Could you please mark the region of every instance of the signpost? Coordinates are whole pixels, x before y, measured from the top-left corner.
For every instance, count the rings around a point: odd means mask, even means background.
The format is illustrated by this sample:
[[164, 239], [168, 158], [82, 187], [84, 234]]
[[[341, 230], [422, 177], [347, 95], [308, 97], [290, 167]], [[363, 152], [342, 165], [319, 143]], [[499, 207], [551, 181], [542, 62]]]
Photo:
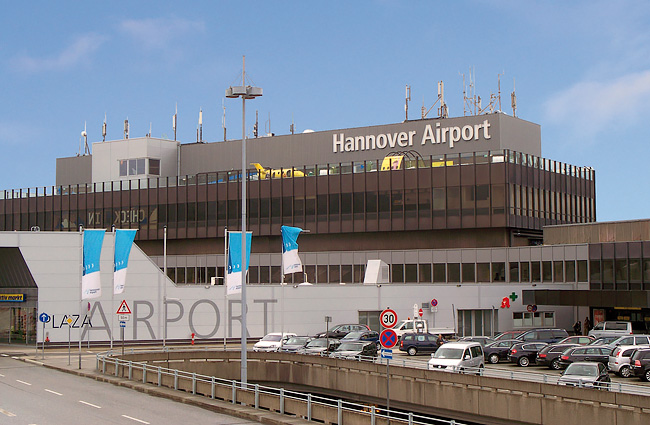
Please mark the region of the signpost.
[[395, 311], [391, 309], [386, 309], [381, 312], [380, 316], [380, 320], [381, 324], [384, 328], [393, 328], [397, 322], [397, 315]]
[[124, 330], [126, 326], [126, 321], [129, 321], [132, 313], [125, 299], [124, 301], [123, 299], [116, 313], [118, 315], [118, 319], [120, 323], [120, 330], [122, 342], [122, 355], [124, 355]]
[[43, 329], [42, 336], [43, 340], [42, 345], [42, 357], [44, 360], [44, 356], [45, 350], [44, 352], [46, 338], [45, 337], [45, 324], [50, 321], [50, 317], [49, 315], [45, 313], [41, 313], [39, 316], [39, 321], [43, 323]]
[[390, 378], [389, 369], [390, 359], [392, 359], [392, 348], [397, 345], [398, 338], [396, 332], [390, 328], [394, 327], [397, 322], [397, 315], [395, 311], [389, 308], [387, 308], [380, 313], [380, 322], [385, 329], [380, 333], [380, 337], [379, 339], [382, 346], [381, 354], [381, 358], [385, 358], [387, 367], [386, 372], [386, 381], [387, 383], [386, 394], [387, 402], [386, 400], [387, 422], [390, 425]]

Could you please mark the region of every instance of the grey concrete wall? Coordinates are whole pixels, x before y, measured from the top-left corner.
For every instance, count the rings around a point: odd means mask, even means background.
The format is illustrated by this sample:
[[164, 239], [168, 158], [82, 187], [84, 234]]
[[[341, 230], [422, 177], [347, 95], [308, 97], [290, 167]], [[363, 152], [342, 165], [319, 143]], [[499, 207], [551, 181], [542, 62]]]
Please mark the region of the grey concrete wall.
[[92, 155], [87, 155], [85, 156], [79, 156], [56, 159], [56, 173], [55, 186], [63, 186], [81, 184], [88, 184], [92, 182]]
[[[650, 397], [587, 389], [562, 387], [555, 385], [486, 377], [454, 374], [443, 372], [392, 366], [390, 381], [391, 407], [423, 413], [437, 414], [485, 423], [555, 424], [564, 423], [600, 423], [625, 425], [646, 424], [650, 417]], [[269, 383], [280, 386], [291, 386], [319, 388], [319, 392], [337, 393], [344, 397], [365, 396], [363, 401], [381, 403], [386, 399], [385, 365], [309, 356], [308, 361], [302, 355], [273, 353], [249, 353], [248, 382]], [[124, 356], [129, 360], [182, 370], [187, 372], [228, 379], [237, 379], [239, 374], [239, 352], [200, 351], [196, 352], [146, 353]], [[337, 422], [330, 414], [323, 419], [327, 423]], [[156, 382], [157, 377], [149, 377], [147, 381]], [[185, 382], [182, 389], [192, 391]], [[142, 379], [141, 373], [132, 379]]]
[[544, 244], [551, 244], [601, 243], [608, 242], [645, 241], [650, 240], [650, 220], [645, 219], [643, 220], [637, 220], [613, 222], [608, 222], [551, 226], [544, 227], [543, 232]]
[[[423, 156], [477, 152], [505, 149], [510, 149], [539, 156], [541, 155], [541, 133], [539, 125], [501, 114], [490, 114], [477, 116], [442, 119], [430, 119], [383, 125], [288, 135], [247, 139], [247, 162], [261, 162], [264, 166], [273, 168], [359, 161], [381, 159], [392, 151], [415, 150]], [[237, 170], [241, 168], [241, 139], [232, 141], [203, 144], [186, 144], [181, 146], [181, 175], [189, 175], [201, 172], [221, 170]], [[360, 150], [352, 152], [333, 152], [333, 136], [343, 134], [344, 138], [361, 136], [387, 134], [394, 134], [414, 132], [413, 146], [378, 149]], [[481, 125], [486, 119], [489, 124], [489, 139], [484, 139], [482, 129], [478, 140], [462, 141], [456, 142], [451, 148], [449, 143], [421, 143], [427, 124], [435, 131], [437, 123], [442, 128], [472, 126]]]

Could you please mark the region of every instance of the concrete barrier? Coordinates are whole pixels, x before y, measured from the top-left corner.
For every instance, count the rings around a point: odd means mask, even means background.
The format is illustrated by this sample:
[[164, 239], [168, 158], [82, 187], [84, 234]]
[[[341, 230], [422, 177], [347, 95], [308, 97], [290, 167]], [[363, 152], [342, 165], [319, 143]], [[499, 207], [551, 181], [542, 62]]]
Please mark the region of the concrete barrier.
[[[564, 387], [555, 385], [481, 376], [466, 375], [397, 366], [390, 366], [390, 407], [422, 414], [440, 415], [457, 419], [486, 423], [556, 424], [561, 423], [601, 423], [627, 425], [646, 424], [650, 421], [650, 397], [591, 389]], [[384, 405], [386, 400], [386, 365], [315, 356], [306, 356], [289, 353], [261, 353], [249, 352], [248, 357], [248, 382], [330, 394], [375, 405]], [[200, 375], [213, 376], [227, 380], [238, 380], [240, 372], [240, 353], [224, 351], [176, 351], [143, 353], [124, 355], [123, 359]], [[264, 396], [264, 407], [276, 411], [287, 409], [302, 417], [307, 417], [306, 404], [292, 401], [280, 406], [278, 402]], [[192, 384], [185, 381], [176, 384], [183, 391], [199, 391], [208, 397], [211, 391], [203, 383], [193, 390]], [[332, 418], [332, 412], [323, 410], [316, 415], [326, 423], [338, 423], [339, 417]], [[159, 378], [149, 371], [145, 381], [156, 384]], [[255, 404], [250, 392], [239, 396], [248, 398], [242, 402]], [[143, 380], [142, 373], [131, 370], [133, 380]], [[165, 386], [175, 386], [172, 377], [162, 379]], [[220, 390], [219, 398], [227, 399], [226, 391]], [[129, 373], [122, 365], [119, 374]], [[355, 423], [355, 419], [349, 418], [346, 423]]]

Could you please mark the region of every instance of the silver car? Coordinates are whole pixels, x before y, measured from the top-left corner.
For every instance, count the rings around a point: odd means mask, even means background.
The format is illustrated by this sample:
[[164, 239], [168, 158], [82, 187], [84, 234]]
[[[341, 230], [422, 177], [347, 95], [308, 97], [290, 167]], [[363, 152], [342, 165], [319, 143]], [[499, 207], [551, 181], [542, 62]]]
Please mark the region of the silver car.
[[608, 365], [608, 369], [620, 376], [626, 378], [630, 377], [632, 373], [630, 365], [630, 357], [638, 348], [642, 348], [641, 346], [631, 345], [622, 345], [624, 346], [619, 346], [613, 349], [609, 356]]
[[609, 389], [611, 379], [605, 365], [599, 362], [574, 362], [569, 365], [558, 380], [557, 385], [593, 388], [602, 389]]

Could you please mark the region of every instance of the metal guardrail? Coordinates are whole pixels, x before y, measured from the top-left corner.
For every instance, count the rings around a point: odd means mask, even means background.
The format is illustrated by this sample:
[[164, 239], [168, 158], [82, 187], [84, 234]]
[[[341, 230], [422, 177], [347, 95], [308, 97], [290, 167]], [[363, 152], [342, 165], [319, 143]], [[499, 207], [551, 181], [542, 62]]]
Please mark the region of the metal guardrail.
[[[303, 420], [322, 422], [324, 418], [314, 418], [314, 408], [336, 409], [337, 423], [343, 423], [343, 414], [352, 414], [365, 417], [374, 425], [379, 421], [396, 424], [421, 425], [439, 424], [444, 425], [463, 425], [463, 423], [453, 420], [447, 420], [405, 411], [380, 409], [373, 405], [355, 403], [340, 399], [318, 396], [311, 394], [255, 384], [245, 384], [235, 380], [230, 380], [151, 365], [146, 363], [123, 360], [113, 356], [113, 351], [97, 354], [96, 369], [104, 374], [111, 374], [117, 377], [122, 376], [134, 381], [134, 375], [139, 372], [138, 381], [177, 390], [191, 389], [192, 395], [203, 395], [212, 399], [219, 399], [236, 404], [245, 404], [255, 408], [273, 411], [285, 415], [297, 415], [286, 411], [285, 406], [288, 401], [293, 401], [305, 406]], [[203, 394], [198, 387], [209, 388], [209, 392]], [[264, 403], [265, 395], [276, 401]], [[253, 399], [254, 403], [244, 403], [244, 399]], [[363, 358], [359, 361], [369, 361], [369, 358]], [[172, 381], [171, 385], [165, 384]]]
[[[472, 374], [489, 377], [550, 384], [557, 384], [561, 375], [551, 374], [528, 372], [522, 372], [511, 370], [507, 370], [492, 368], [466, 368], [461, 371], [455, 371], [461, 373]], [[610, 391], [637, 395], [650, 396], [650, 386], [631, 384], [616, 382], [611, 382], [606, 389]], [[428, 363], [411, 359], [404, 358], [390, 360], [390, 365], [413, 368], [424, 369], [428, 369]], [[383, 364], [387, 363], [385, 359], [378, 358], [371, 360], [376, 363]], [[594, 388], [588, 385], [579, 384], [578, 386], [586, 388]], [[442, 372], [451, 372], [453, 371], [439, 370]], [[363, 359], [369, 362], [370, 359]]]
[[[466, 368], [461, 373], [470, 374], [488, 377], [558, 385], [557, 384], [560, 375], [552, 374], [529, 372], [523, 372], [512, 370], [507, 370], [496, 368], [484, 368], [480, 369]], [[409, 357], [400, 357], [389, 360], [378, 357], [355, 357], [350, 359], [360, 361], [376, 363], [385, 365], [387, 361], [390, 361], [390, 365], [410, 368], [423, 369], [428, 369], [428, 362], [419, 360], [412, 359]], [[650, 396], [650, 386], [624, 383], [618, 382], [611, 382], [608, 389], [609, 391], [635, 395]], [[155, 351], [150, 348], [144, 348], [140, 350], [130, 348], [128, 353], [133, 354], [137, 352], [146, 352]], [[174, 349], [170, 347], [166, 347], [163, 351], [170, 351]], [[440, 372], [453, 373], [452, 371], [440, 370]], [[328, 354], [316, 354], [327, 358]], [[205, 351], [210, 351], [215, 350], [207, 347]], [[111, 355], [109, 350], [105, 355]], [[592, 387], [583, 386], [587, 389]]]

